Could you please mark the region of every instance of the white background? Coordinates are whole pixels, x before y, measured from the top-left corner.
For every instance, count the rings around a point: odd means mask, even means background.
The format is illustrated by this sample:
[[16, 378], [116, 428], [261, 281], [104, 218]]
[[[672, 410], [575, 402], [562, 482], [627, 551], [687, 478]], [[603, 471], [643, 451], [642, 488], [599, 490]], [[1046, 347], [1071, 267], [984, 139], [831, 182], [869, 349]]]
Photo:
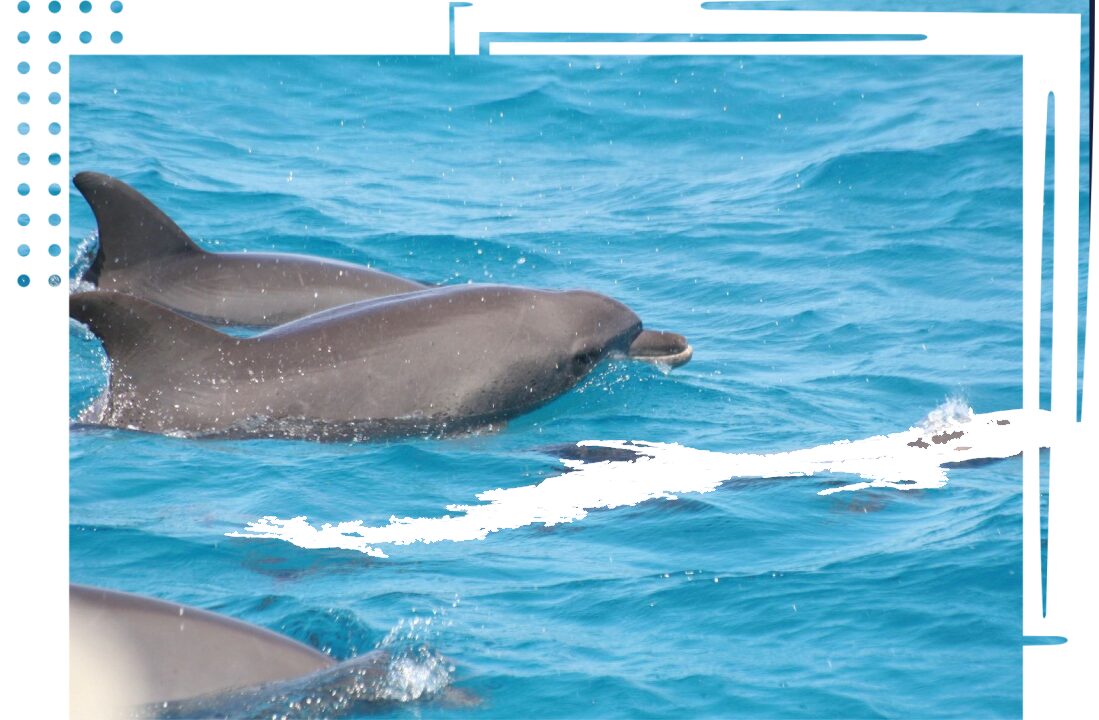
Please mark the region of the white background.
[[[92, 0], [92, 12], [80, 13], [78, 0], [63, 0], [60, 13], [49, 13], [47, 0], [29, 0], [30, 12], [19, 13], [16, 0], [3, 0], [0, 96], [5, 124], [0, 125], [0, 228], [0, 310], [3, 320], [3, 418], [0, 423], [5, 491], [0, 536], [6, 665], [4, 717], [63, 717], [67, 710], [68, 448], [68, 76], [69, 54], [446, 54], [451, 46], [448, 0], [390, 2], [237, 0], [124, 0], [122, 13], [111, 13], [109, 0]], [[1030, 717], [1099, 717], [1089, 684], [1099, 663], [1099, 644], [1091, 514], [1098, 509], [1089, 441], [1099, 438], [1094, 425], [1099, 408], [1099, 380], [1084, 389], [1084, 425], [1076, 423], [1079, 112], [1079, 16], [919, 13], [714, 12], [701, 10], [700, 2], [624, 3], [601, 1], [534, 3], [476, 0], [472, 6], [455, 8], [455, 48], [458, 53], [478, 53], [481, 32], [750, 33], [924, 34], [921, 42], [703, 43], [492, 43], [491, 53], [708, 54], [1001, 54], [1022, 56], [1024, 113], [1023, 366], [1024, 409], [1037, 409], [1042, 201], [1047, 95], [1056, 96], [1054, 304], [1052, 411], [1061, 424], [1051, 458], [1049, 617], [1042, 617], [1038, 546], [1038, 480], [1036, 447], [1024, 453], [1024, 633], [1068, 637], [1066, 645], [1027, 647], [1024, 652], [1024, 707]], [[1099, 282], [1091, 271], [1085, 378], [1099, 378], [1099, 321]], [[63, 247], [59, 257], [47, 255], [51, 242]], [[27, 197], [15, 193], [20, 182], [32, 187]], [[31, 125], [27, 136], [15, 132], [20, 121]], [[51, 121], [62, 125], [58, 136], [46, 132]], [[56, 198], [45, 191], [52, 182], [62, 187]], [[52, 273], [62, 277], [59, 288], [46, 283]], [[32, 219], [25, 228], [15, 222], [22, 212]], [[15, 251], [24, 242], [32, 249], [26, 258]], [[46, 71], [51, 60], [62, 64], [58, 74]], [[19, 274], [30, 276], [28, 288], [15, 283]], [[60, 226], [47, 224], [50, 213], [61, 215]], [[25, 45], [16, 40], [20, 30], [32, 35]], [[87, 45], [77, 38], [82, 30], [93, 34]], [[26, 166], [15, 160], [24, 151], [32, 158]], [[123, 33], [122, 43], [110, 42], [113, 30]], [[58, 44], [48, 41], [50, 31], [62, 33]], [[23, 60], [32, 67], [25, 75], [16, 70]], [[27, 105], [16, 101], [20, 92], [31, 94]], [[46, 161], [55, 152], [62, 156], [58, 166]], [[57, 105], [47, 101], [51, 91], [61, 94]]]

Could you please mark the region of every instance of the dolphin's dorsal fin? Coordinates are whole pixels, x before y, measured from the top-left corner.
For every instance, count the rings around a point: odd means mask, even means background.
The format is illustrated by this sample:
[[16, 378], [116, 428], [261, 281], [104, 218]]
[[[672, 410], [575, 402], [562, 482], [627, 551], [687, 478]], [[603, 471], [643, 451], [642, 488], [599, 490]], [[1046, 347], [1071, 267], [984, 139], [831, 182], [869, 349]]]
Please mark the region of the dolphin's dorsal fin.
[[155, 408], [157, 403], [172, 403], [176, 394], [185, 397], [203, 384], [207, 384], [233, 348], [249, 340], [226, 335], [155, 303], [118, 292], [98, 290], [70, 295], [70, 317], [87, 326], [102, 342], [110, 362], [109, 391], [114, 402], [125, 404], [130, 398], [143, 407]]
[[239, 339], [224, 334], [156, 303], [118, 292], [98, 290], [70, 295], [70, 317], [88, 326], [103, 343], [112, 361], [123, 361], [131, 354], [147, 358], [151, 351], [167, 351], [179, 358], [179, 351], [195, 350], [208, 346], [217, 346], [227, 342], [235, 344]]
[[91, 172], [80, 172], [74, 178], [74, 184], [90, 205], [95, 215], [99, 231], [99, 247], [93, 263], [86, 276], [89, 281], [97, 282], [101, 273], [112, 268], [123, 268], [161, 259], [182, 253], [200, 253], [204, 252], [168, 216], [144, 196], [126, 183], [104, 174]]

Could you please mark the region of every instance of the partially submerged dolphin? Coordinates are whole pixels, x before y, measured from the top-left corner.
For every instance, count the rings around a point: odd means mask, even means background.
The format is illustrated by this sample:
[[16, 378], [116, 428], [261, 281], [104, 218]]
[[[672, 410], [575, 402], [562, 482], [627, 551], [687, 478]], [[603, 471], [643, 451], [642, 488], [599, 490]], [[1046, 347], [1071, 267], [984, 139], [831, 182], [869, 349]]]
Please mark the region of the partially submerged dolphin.
[[[388, 680], [395, 659], [386, 651], [376, 651], [342, 662], [277, 633], [221, 615], [170, 602], [124, 593], [73, 584], [70, 588], [70, 715], [75, 718], [194, 717], [270, 718], [273, 712], [284, 718], [331, 717], [396, 699]], [[444, 701], [470, 704], [475, 698], [447, 686], [449, 676], [418, 689], [423, 695], [437, 690]], [[399, 699], [416, 699], [404, 687]]]
[[267, 253], [216, 253], [203, 250], [160, 209], [128, 184], [104, 174], [83, 171], [74, 177], [74, 183], [94, 211], [99, 230], [98, 251], [84, 279], [100, 288], [124, 292], [153, 301], [209, 323], [263, 327], [276, 325], [317, 311], [352, 302], [423, 289], [425, 285], [356, 264], [302, 255]]
[[122, 696], [126, 705], [178, 700], [234, 688], [299, 677], [334, 666], [335, 660], [305, 645], [265, 629], [200, 610], [144, 597], [73, 584], [70, 588], [70, 633], [74, 703], [94, 700], [88, 695], [101, 691]]
[[688, 362], [692, 350], [681, 335], [643, 330], [641, 320], [625, 306], [605, 296], [585, 291], [552, 292], [493, 285], [436, 288], [333, 308], [288, 323], [250, 338], [229, 336], [157, 304], [119, 293], [96, 291], [71, 295], [69, 316], [86, 325], [103, 341], [111, 366], [108, 390], [83, 420], [97, 424], [169, 434], [351, 439], [417, 434], [440, 435], [486, 427], [534, 409], [573, 387], [605, 357], [617, 354], [672, 366]]

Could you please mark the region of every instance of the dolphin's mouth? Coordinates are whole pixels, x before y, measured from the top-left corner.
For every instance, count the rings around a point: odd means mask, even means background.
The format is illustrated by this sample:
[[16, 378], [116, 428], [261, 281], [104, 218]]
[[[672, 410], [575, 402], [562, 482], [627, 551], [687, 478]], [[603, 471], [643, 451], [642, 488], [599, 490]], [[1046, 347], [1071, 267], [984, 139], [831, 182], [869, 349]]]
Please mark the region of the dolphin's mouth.
[[643, 330], [633, 341], [628, 348], [627, 355], [632, 359], [672, 367], [676, 367], [687, 363], [693, 355], [693, 350], [684, 336], [675, 333], [663, 331]]

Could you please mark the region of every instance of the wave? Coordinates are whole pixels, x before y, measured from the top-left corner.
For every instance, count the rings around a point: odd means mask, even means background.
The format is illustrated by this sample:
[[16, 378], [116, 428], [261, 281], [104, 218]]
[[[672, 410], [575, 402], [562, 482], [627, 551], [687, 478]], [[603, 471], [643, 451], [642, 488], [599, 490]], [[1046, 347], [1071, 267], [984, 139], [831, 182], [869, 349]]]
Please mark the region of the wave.
[[425, 543], [482, 540], [492, 533], [535, 525], [553, 526], [583, 520], [591, 511], [633, 506], [649, 500], [674, 500], [683, 494], [711, 493], [728, 480], [748, 478], [770, 479], [827, 475], [854, 478], [818, 491], [819, 496], [884, 487], [902, 491], [934, 489], [946, 486], [950, 469], [1015, 456], [1027, 447], [1048, 446], [1054, 434], [1049, 412], [1014, 410], [977, 414], [963, 401], [951, 397], [918, 424], [904, 431], [854, 441], [844, 440], [805, 449], [767, 454], [713, 452], [675, 444], [621, 440], [588, 440], [576, 444], [583, 452], [560, 459], [567, 471], [533, 485], [487, 490], [477, 495], [478, 504], [449, 504], [443, 517], [391, 517], [385, 526], [366, 526], [361, 519], [313, 526], [304, 515], [286, 519], [268, 515], [249, 523], [243, 530], [226, 533], [228, 537], [282, 540], [307, 549], [347, 549], [380, 558], [389, 557], [382, 547]]

